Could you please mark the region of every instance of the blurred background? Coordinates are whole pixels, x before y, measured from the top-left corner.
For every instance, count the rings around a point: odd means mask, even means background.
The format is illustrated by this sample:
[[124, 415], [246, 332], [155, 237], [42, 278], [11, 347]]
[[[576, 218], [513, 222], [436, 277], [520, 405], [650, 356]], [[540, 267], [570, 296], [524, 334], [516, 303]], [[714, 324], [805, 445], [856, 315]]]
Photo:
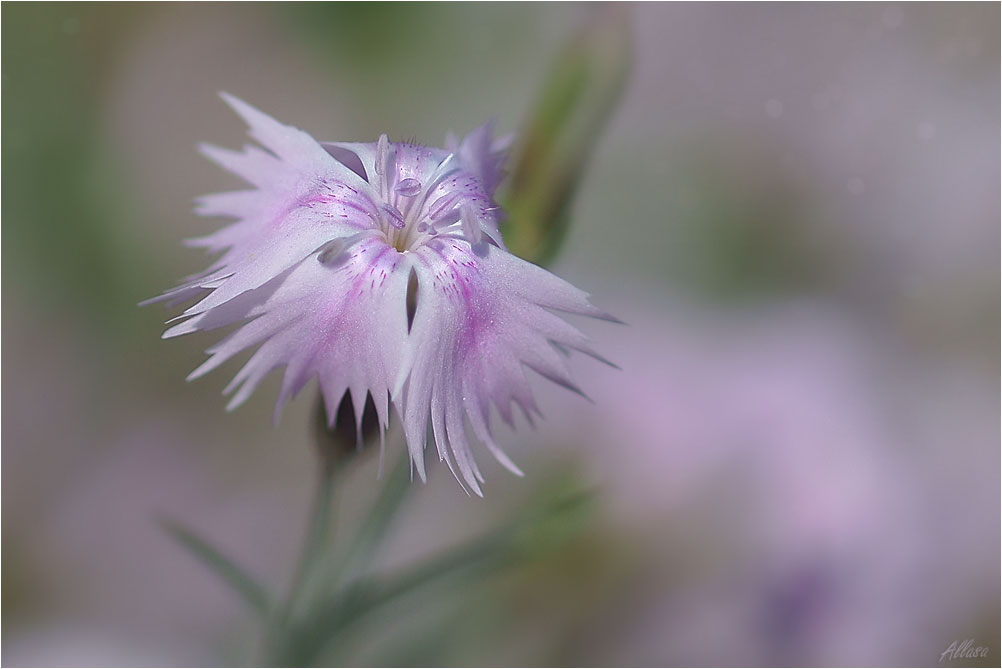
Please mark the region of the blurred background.
[[[632, 70], [621, 104], [599, 138], [571, 211], [572, 223], [553, 268], [630, 325], [580, 323], [622, 372], [579, 358], [574, 367], [594, 404], [538, 383], [545, 422], [500, 436], [527, 476], [519, 480], [478, 451], [487, 478], [486, 499], [468, 498], [442, 466], [412, 492], [375, 567], [400, 565], [474, 537], [552, 488], [576, 484], [595, 493], [587, 512], [520, 562], [401, 600], [338, 649], [337, 661], [354, 664], [537, 665], [929, 665], [955, 640], [990, 648], [986, 666], [1000, 663], [999, 234], [999, 5], [854, 3], [809, 5], [632, 5]], [[312, 387], [271, 425], [276, 378], [230, 415], [219, 392], [240, 363], [188, 385], [184, 379], [216, 337], [202, 334], [161, 342], [164, 308], [135, 306], [208, 263], [179, 242], [222, 225], [192, 215], [192, 198], [239, 183], [195, 153], [199, 140], [239, 148], [246, 129], [215, 94], [224, 89], [322, 140], [373, 141], [382, 132], [435, 145], [494, 116], [503, 131], [520, 129], [555, 55], [596, 8], [569, 4], [45, 4], [2, 6], [3, 310], [3, 664], [28, 665], [242, 664], [251, 661], [258, 627], [228, 590], [154, 524], [158, 513], [184, 520], [272, 584], [286, 583], [300, 542], [316, 466], [311, 443]], [[346, 537], [380, 487], [371, 448], [339, 482], [338, 529]]]

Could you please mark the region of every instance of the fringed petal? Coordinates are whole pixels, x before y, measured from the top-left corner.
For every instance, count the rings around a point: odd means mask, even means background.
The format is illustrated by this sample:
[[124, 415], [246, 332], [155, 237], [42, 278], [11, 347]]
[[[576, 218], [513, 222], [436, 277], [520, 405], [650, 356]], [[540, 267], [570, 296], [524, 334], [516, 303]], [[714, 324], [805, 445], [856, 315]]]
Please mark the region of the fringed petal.
[[167, 331], [169, 337], [197, 330], [211, 329], [251, 319], [208, 351], [211, 357], [188, 377], [194, 379], [208, 373], [242, 351], [261, 345], [232, 381], [225, 392], [235, 391], [228, 408], [239, 406], [271, 371], [283, 365], [286, 369], [275, 412], [276, 421], [285, 403], [315, 376], [319, 378], [330, 416], [334, 417], [345, 391], [350, 389], [355, 400], [364, 403], [366, 394], [371, 393], [382, 426], [388, 425], [388, 397], [407, 342], [406, 296], [409, 260], [377, 238], [360, 241], [332, 263], [321, 263], [314, 254], [272, 281], [231, 301], [203, 312]]
[[234, 191], [205, 196], [197, 201], [196, 211], [202, 215], [235, 218], [237, 222], [207, 236], [187, 241], [190, 246], [203, 247], [212, 252], [225, 251], [215, 264], [218, 269], [191, 287], [215, 288], [214, 292], [185, 312], [190, 315], [212, 309], [246, 291], [258, 288], [300, 261], [327, 241], [377, 227], [378, 211], [370, 186], [355, 173], [333, 158], [309, 135], [293, 127], [282, 124], [245, 103], [225, 93], [221, 96], [249, 124], [249, 134], [265, 147], [248, 146], [239, 152], [204, 144], [199, 148], [206, 157], [255, 186], [255, 190]]
[[510, 135], [497, 139], [492, 139], [496, 122], [494, 118], [468, 134], [459, 142], [456, 150], [464, 169], [477, 176], [487, 193], [491, 197], [504, 176], [503, 166], [506, 160], [514, 136]]
[[570, 376], [564, 349], [593, 353], [587, 339], [576, 329], [546, 309], [550, 308], [587, 315], [604, 315], [589, 303], [586, 294], [542, 269], [490, 246], [479, 250], [464, 240], [439, 238], [414, 251], [414, 270], [418, 279], [417, 306], [406, 356], [393, 398], [401, 405], [406, 439], [423, 447], [429, 414], [439, 454], [470, 490], [481, 495], [479, 474], [463, 426], [463, 416], [468, 418], [475, 433], [505, 466], [519, 474], [519, 470], [494, 442], [489, 428], [489, 410], [492, 403], [509, 423], [513, 403], [528, 416], [539, 413], [523, 370], [527, 368], [571, 390], [582, 393]]

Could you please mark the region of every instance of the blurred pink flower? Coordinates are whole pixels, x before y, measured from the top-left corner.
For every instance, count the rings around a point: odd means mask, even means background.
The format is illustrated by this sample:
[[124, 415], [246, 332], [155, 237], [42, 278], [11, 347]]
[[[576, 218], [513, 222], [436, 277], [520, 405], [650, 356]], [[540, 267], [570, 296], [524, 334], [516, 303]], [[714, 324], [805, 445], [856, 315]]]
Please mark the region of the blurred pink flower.
[[997, 553], [983, 549], [998, 542], [997, 478], [975, 473], [997, 469], [997, 415], [988, 381], [952, 364], [929, 365], [880, 337], [852, 314], [821, 302], [800, 301], [749, 310], [709, 310], [684, 303], [621, 297], [617, 308], [632, 325], [614, 340], [598, 342], [624, 369], [602, 382], [591, 378], [600, 410], [583, 416], [563, 406], [552, 412], [550, 431], [563, 430], [558, 439], [589, 459], [618, 527], [632, 527], [647, 552], [637, 570], [638, 592], [626, 614], [613, 608], [623, 636], [602, 642], [623, 665], [918, 665], [935, 661], [953, 640], [973, 637], [998, 588]]
[[[514, 402], [529, 419], [538, 411], [522, 366], [578, 393], [565, 360], [571, 349], [597, 357], [584, 335], [548, 310], [610, 318], [590, 304], [586, 294], [546, 271], [508, 253], [498, 232], [499, 212], [492, 199], [509, 141], [492, 139], [490, 123], [472, 132], [449, 151], [389, 141], [385, 134], [375, 143], [319, 143], [304, 132], [280, 123], [226, 93], [223, 98], [250, 125], [250, 134], [268, 150], [248, 145], [242, 153], [205, 145], [201, 150], [207, 157], [251, 183], [255, 189], [209, 195], [199, 200], [198, 213], [237, 218], [237, 222], [189, 244], [223, 254], [207, 271], [154, 299], [174, 304], [200, 297], [163, 336], [168, 337], [244, 322], [242, 326], [209, 350], [211, 357], [188, 377], [198, 378], [249, 347], [261, 345], [225, 390], [236, 392], [227, 408], [239, 406], [275, 367], [287, 367], [274, 414], [311, 379], [317, 376], [330, 417], [349, 390], [359, 418], [368, 392], [373, 398], [382, 431], [388, 426], [390, 402], [402, 417], [410, 457], [421, 478], [425, 479], [423, 456], [429, 416], [438, 453], [459, 480], [479, 495], [482, 479], [465, 434], [464, 416], [494, 456], [512, 472], [520, 472], [493, 440], [489, 423], [491, 402], [510, 425]], [[409, 290], [417, 305], [409, 315]]]

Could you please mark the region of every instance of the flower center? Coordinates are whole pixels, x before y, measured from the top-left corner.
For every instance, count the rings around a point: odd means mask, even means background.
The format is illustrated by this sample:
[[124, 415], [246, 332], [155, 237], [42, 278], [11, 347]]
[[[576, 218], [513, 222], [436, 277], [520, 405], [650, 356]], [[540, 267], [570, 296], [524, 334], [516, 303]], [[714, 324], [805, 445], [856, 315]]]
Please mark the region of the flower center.
[[444, 233], [460, 233], [472, 244], [479, 244], [482, 238], [482, 208], [475, 205], [469, 191], [463, 189], [474, 185], [474, 178], [463, 171], [455, 153], [450, 153], [425, 175], [423, 181], [415, 176], [405, 176], [398, 162], [398, 146], [390, 143], [384, 133], [377, 143], [373, 174], [369, 180], [380, 200], [377, 204], [380, 226], [388, 242], [399, 252], [406, 252], [416, 248], [430, 239]]

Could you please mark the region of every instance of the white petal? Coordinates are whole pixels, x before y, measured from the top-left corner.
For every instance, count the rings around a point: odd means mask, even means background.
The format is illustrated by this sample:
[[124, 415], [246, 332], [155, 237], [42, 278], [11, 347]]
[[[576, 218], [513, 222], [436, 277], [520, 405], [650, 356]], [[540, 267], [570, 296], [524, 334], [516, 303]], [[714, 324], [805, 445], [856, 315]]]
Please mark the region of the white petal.
[[463, 416], [468, 417], [475, 433], [507, 468], [519, 472], [490, 436], [489, 407], [493, 403], [505, 420], [511, 421], [510, 405], [518, 405], [527, 416], [538, 412], [524, 371], [526, 367], [570, 389], [580, 392], [571, 378], [563, 352], [567, 347], [592, 353], [586, 337], [546, 308], [592, 315], [603, 315], [589, 303], [585, 294], [542, 269], [514, 257], [500, 249], [488, 246], [481, 256], [463, 239], [434, 240], [414, 252], [414, 267], [418, 280], [417, 307], [409, 338], [409, 343], [393, 397], [401, 405], [406, 438], [423, 446], [429, 414], [438, 448], [462, 482], [479, 494], [479, 475], [463, 426]]
[[318, 377], [331, 415], [335, 413], [345, 390], [350, 388], [355, 399], [363, 403], [367, 392], [372, 394], [382, 426], [388, 425], [387, 397], [399, 367], [407, 338], [406, 289], [409, 267], [408, 258], [375, 237], [355, 243], [339, 265], [322, 264], [313, 255], [264, 286], [192, 318], [174, 329], [180, 334], [196, 329], [210, 329], [248, 318], [252, 319], [209, 350], [211, 357], [190, 376], [201, 376], [247, 348], [262, 344], [226, 389], [237, 391], [230, 403], [230, 409], [242, 403], [274, 368], [287, 366], [275, 413], [313, 377]]
[[492, 136], [496, 123], [493, 119], [466, 135], [460, 143], [457, 153], [464, 168], [468, 170], [478, 177], [489, 195], [493, 195], [494, 191], [504, 175], [503, 165], [507, 157], [513, 136], [511, 135], [492, 141]]
[[236, 98], [222, 93], [223, 98], [250, 124], [250, 134], [268, 150], [248, 145], [241, 153], [208, 145], [199, 147], [207, 157], [253, 184], [257, 189], [216, 194], [199, 198], [197, 210], [201, 214], [237, 218], [237, 222], [205, 237], [189, 241], [189, 245], [225, 252], [216, 264], [219, 269], [206, 277], [198, 286], [215, 288], [214, 292], [185, 313], [196, 314], [218, 306], [244, 292], [258, 288], [300, 261], [325, 242], [377, 226], [378, 212], [370, 186], [355, 173], [333, 158], [312, 137], [297, 129], [280, 123]]

